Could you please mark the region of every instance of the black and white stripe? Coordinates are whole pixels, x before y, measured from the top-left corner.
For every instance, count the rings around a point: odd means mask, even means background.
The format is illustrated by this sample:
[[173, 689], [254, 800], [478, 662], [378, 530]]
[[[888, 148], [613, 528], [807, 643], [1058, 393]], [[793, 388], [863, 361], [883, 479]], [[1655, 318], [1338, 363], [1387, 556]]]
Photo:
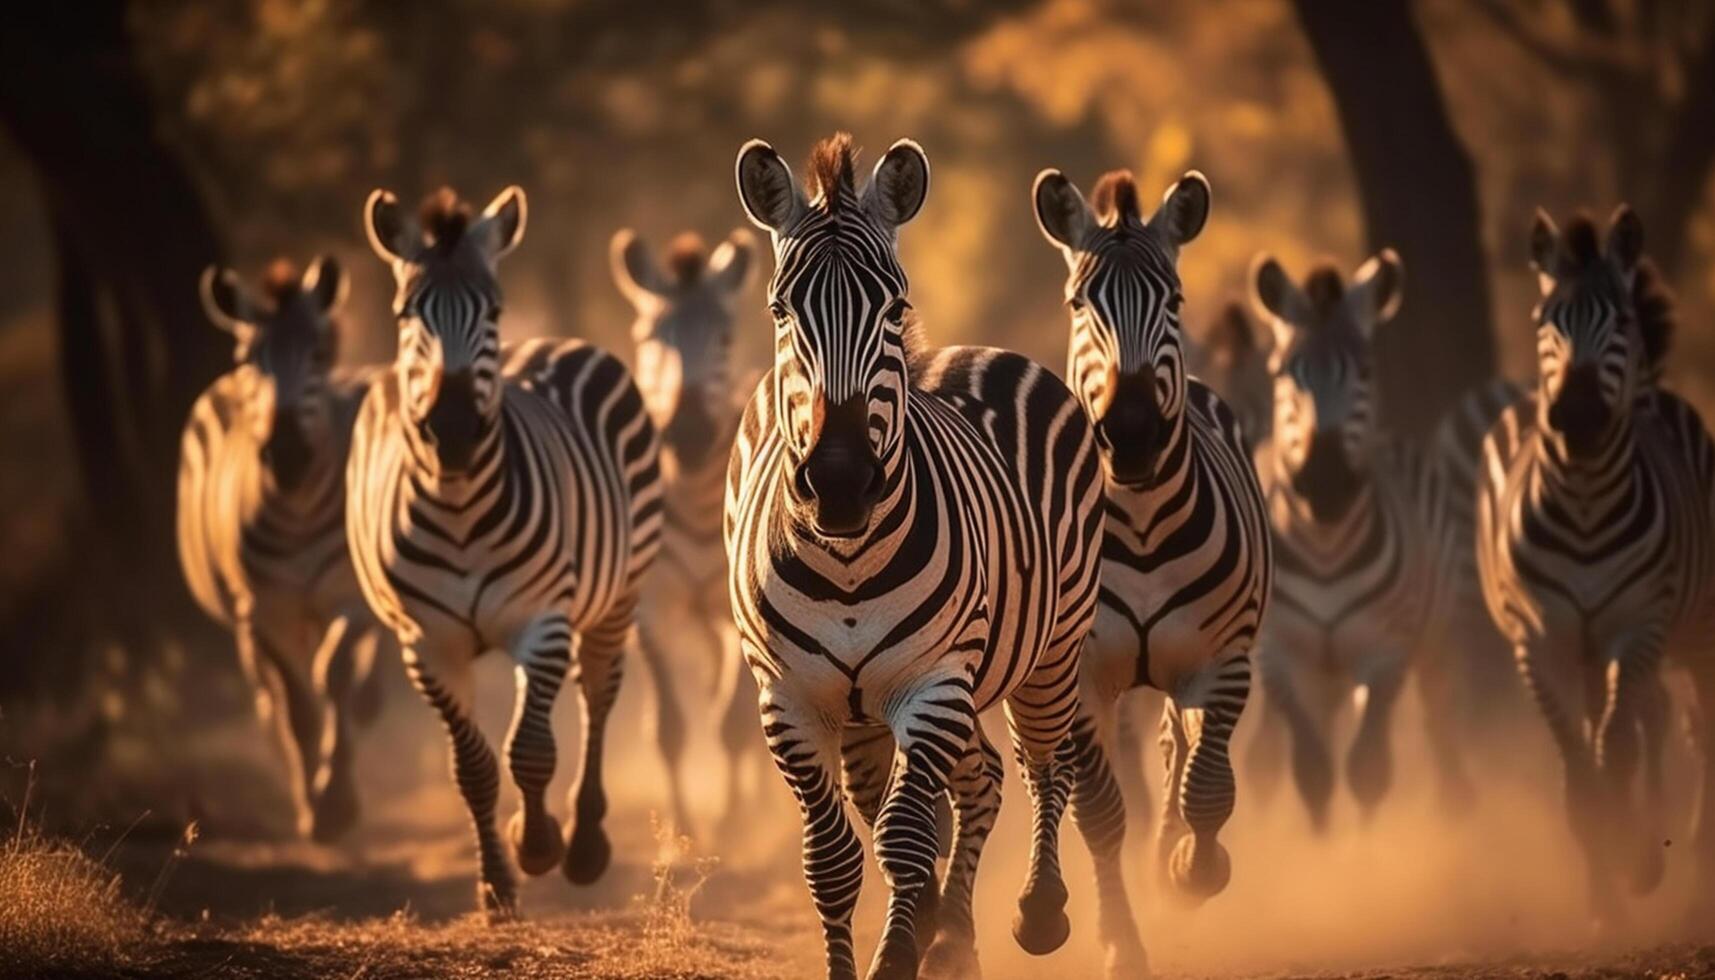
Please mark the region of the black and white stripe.
[[1035, 180], [1034, 205], [1043, 235], [1063, 252], [1069, 271], [1064, 293], [1071, 316], [1068, 378], [1094, 425], [1107, 476], [1099, 608], [1084, 653], [1082, 709], [1074, 730], [1079, 773], [1072, 811], [1094, 855], [1110, 976], [1137, 976], [1145, 970], [1144, 954], [1124, 886], [1120, 857], [1125, 827], [1124, 801], [1108, 759], [1116, 743], [1117, 701], [1127, 690], [1146, 685], [1168, 696], [1160, 727], [1166, 770], [1158, 843], [1165, 878], [1188, 895], [1201, 899], [1225, 888], [1231, 864], [1216, 836], [1233, 810], [1235, 789], [1227, 745], [1249, 694], [1251, 653], [1268, 601], [1273, 560], [1261, 489], [1236, 418], [1219, 397], [1185, 372], [1178, 249], [1201, 233], [1211, 201], [1207, 181], [1193, 171], [1168, 190], [1157, 213], [1145, 221], [1130, 172], [1110, 172], [1095, 187], [1093, 207], [1060, 171], [1047, 170]]
[[[657, 435], [623, 363], [582, 341], [534, 341], [502, 347], [499, 337], [500, 292], [495, 265], [523, 236], [524, 194], [512, 187], [476, 217], [448, 190], [432, 198], [414, 222], [385, 191], [373, 194], [365, 211], [371, 244], [395, 270], [400, 341], [396, 365], [370, 391], [359, 416], [348, 472], [350, 544], [369, 605], [399, 636], [409, 674], [449, 729], [454, 774], [475, 822], [481, 860], [481, 899], [491, 911], [504, 914], [515, 908], [516, 886], [493, 822], [500, 779], [495, 757], [472, 718], [474, 658], [495, 647], [515, 660], [520, 690], [505, 753], [523, 802], [508, 831], [520, 868], [538, 875], [561, 863], [571, 881], [586, 884], [601, 875], [609, 860], [601, 766], [606, 718], [615, 699], [643, 573], [657, 550], [662, 522]], [[584, 757], [573, 795], [576, 819], [565, 842], [543, 799], [557, 761], [550, 711], [567, 671], [571, 669], [583, 703]]]
[[182, 569], [194, 597], [209, 614], [234, 631], [242, 670], [255, 689], [257, 715], [273, 728], [285, 765], [299, 831], [325, 841], [341, 835], [357, 817], [358, 803], [352, 772], [352, 723], [372, 719], [379, 707], [378, 675], [372, 669], [379, 630], [360, 593], [345, 541], [343, 464], [357, 407], [367, 381], [365, 374], [335, 370], [339, 329], [334, 318], [345, 292], [345, 276], [332, 259], [317, 259], [303, 275], [283, 260], [270, 269], [262, 296], [251, 295], [232, 272], [210, 268], [202, 280], [203, 302], [212, 321], [236, 337], [235, 368], [214, 382], [194, 405], [183, 435], [178, 481], [177, 536]]
[[[897, 227], [915, 215], [927, 193], [928, 163], [917, 144], [900, 140], [882, 157], [862, 194], [855, 187], [848, 136], [821, 142], [811, 160], [813, 197], [807, 198], [778, 154], [759, 140], [744, 146], [736, 163], [740, 196], [753, 221], [772, 232], [777, 267], [768, 291], [776, 326], [776, 361], [747, 406], [730, 470], [726, 516], [734, 613], [744, 652], [760, 686], [762, 723], [771, 753], [803, 809], [805, 874], [824, 929], [830, 977], [856, 976], [850, 921], [862, 878], [863, 852], [844, 805], [848, 797], [874, 829], [876, 856], [892, 895], [870, 977], [915, 977], [922, 931], [939, 922], [924, 956], [942, 974], [975, 967], [971, 892], [977, 861], [999, 805], [1001, 762], [976, 721], [979, 712], [1003, 703], [1035, 812], [1030, 871], [1013, 934], [1026, 949], [1040, 954], [1058, 947], [1069, 932], [1057, 850], [1058, 822], [1072, 783], [1068, 738], [1076, 711], [1078, 654], [1095, 608], [1102, 485], [1093, 438], [1077, 400], [1050, 373], [1019, 355], [983, 348], [923, 350], [895, 249]], [[944, 884], [936, 889], [936, 801], [950, 790], [956, 815], [951, 859]]]
[[727, 757], [727, 792], [722, 820], [723, 837], [738, 831], [742, 821], [741, 781], [746, 761], [760, 760], [762, 745], [755, 728], [756, 690], [739, 653], [727, 590], [727, 559], [721, 534], [726, 470], [743, 405], [732, 375], [733, 307], [748, 281], [756, 247], [749, 230], [738, 229], [710, 254], [695, 234], [679, 235], [660, 264], [637, 235], [628, 229], [615, 234], [610, 251], [614, 281], [635, 309], [636, 380], [656, 427], [661, 431], [664, 517], [660, 551], [639, 607], [639, 648], [656, 690], [655, 737], [668, 769], [674, 820], [683, 833], [690, 828], [683, 787], [682, 762], [687, 735], [685, 717], [675, 689], [677, 683], [695, 675], [696, 663], [677, 653], [693, 635], [707, 652], [720, 740]]
[[1335, 268], [1314, 269], [1301, 289], [1271, 257], [1259, 256], [1253, 275], [1254, 303], [1273, 331], [1274, 421], [1270, 442], [1257, 454], [1275, 540], [1277, 577], [1258, 667], [1264, 687], [1263, 727], [1255, 740], [1255, 768], [1264, 787], [1278, 774], [1289, 731], [1292, 774], [1316, 828], [1324, 827], [1335, 783], [1329, 741], [1334, 717], [1347, 699], [1356, 701], [1361, 717], [1345, 763], [1351, 791], [1367, 815], [1391, 785], [1390, 723], [1394, 704], [1437, 611], [1440, 551], [1436, 522], [1442, 513], [1437, 472], [1415, 453], [1381, 434], [1376, 423], [1372, 339], [1376, 327], [1390, 319], [1399, 305], [1403, 272], [1398, 256], [1386, 249], [1359, 269], [1349, 287]]
[[1663, 831], [1661, 757], [1667, 706], [1660, 671], [1664, 655], [1680, 659], [1692, 676], [1700, 700], [1704, 744], [1703, 803], [1693, 844], [1702, 922], [1715, 907], [1715, 709], [1715, 662], [1707, 649], [1715, 614], [1715, 446], [1696, 411], [1658, 384], [1671, 325], [1670, 309], [1652, 268], [1642, 260], [1642, 226], [1624, 206], [1614, 216], [1603, 242], [1593, 221], [1581, 215], [1562, 233], [1539, 211], [1532, 234], [1532, 258], [1544, 295], [1536, 311], [1538, 378], [1534, 393], [1505, 411], [1485, 441], [1477, 508], [1477, 559], [1485, 598], [1563, 755], [1569, 820], [1587, 859], [1593, 905], [1603, 919], [1618, 915], [1622, 875], [1636, 892], [1652, 888], [1664, 872]]

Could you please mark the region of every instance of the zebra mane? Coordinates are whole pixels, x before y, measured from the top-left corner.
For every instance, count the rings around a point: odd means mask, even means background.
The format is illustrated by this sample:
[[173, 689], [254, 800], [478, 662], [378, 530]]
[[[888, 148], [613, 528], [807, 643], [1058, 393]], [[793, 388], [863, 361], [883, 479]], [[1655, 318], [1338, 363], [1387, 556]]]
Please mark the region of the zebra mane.
[[908, 307], [903, 320], [902, 333], [902, 344], [908, 379], [918, 379], [926, 369], [932, 350], [920, 318], [914, 307]]
[[1092, 192], [1091, 206], [1099, 221], [1106, 227], [1119, 227], [1125, 224], [1143, 222], [1137, 188], [1133, 175], [1129, 170], [1119, 169], [1106, 173], [1099, 179]]
[[670, 243], [666, 260], [667, 269], [676, 285], [683, 287], [695, 284], [700, 279], [707, 260], [707, 251], [703, 239], [694, 232], [683, 232]]
[[1634, 311], [1643, 341], [1646, 367], [1653, 380], [1659, 381], [1672, 341], [1676, 325], [1675, 301], [1663, 275], [1654, 263], [1646, 258], [1640, 262], [1635, 270], [1632, 293]]
[[301, 290], [301, 272], [295, 263], [287, 258], [281, 257], [275, 259], [265, 270], [261, 284], [263, 292], [274, 304], [277, 310]]
[[1343, 297], [1345, 292], [1344, 278], [1336, 265], [1330, 262], [1325, 261], [1317, 264], [1306, 276], [1304, 290], [1306, 296], [1318, 314], [1325, 316]]
[[1580, 211], [1571, 220], [1561, 234], [1562, 261], [1572, 270], [1582, 270], [1601, 258], [1600, 235], [1594, 220], [1587, 212]]
[[818, 142], [811, 151], [807, 169], [812, 181], [812, 200], [827, 212], [832, 213], [838, 210], [842, 191], [851, 191], [855, 196], [854, 161], [855, 151], [850, 133], [842, 131]]
[[419, 224], [435, 250], [444, 252], [456, 247], [471, 224], [472, 211], [451, 188], [443, 186], [426, 197], [419, 208]]

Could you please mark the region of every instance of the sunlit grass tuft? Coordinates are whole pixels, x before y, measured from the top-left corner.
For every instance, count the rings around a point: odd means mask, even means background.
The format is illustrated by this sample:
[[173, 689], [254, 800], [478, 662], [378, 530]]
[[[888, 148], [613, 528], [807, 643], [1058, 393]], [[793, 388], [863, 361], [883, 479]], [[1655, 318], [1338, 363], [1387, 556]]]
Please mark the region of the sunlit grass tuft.
[[67, 843], [49, 839], [28, 823], [20, 822], [0, 848], [0, 962], [20, 975], [110, 972], [128, 963], [128, 952], [145, 936], [146, 916], [121, 895], [119, 876]]

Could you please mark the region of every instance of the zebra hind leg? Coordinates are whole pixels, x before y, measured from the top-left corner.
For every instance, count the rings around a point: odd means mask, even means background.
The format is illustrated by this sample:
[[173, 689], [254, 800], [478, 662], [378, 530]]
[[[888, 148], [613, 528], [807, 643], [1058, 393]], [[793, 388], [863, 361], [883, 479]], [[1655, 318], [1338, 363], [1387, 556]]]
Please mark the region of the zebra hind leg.
[[[923, 955], [922, 974], [925, 978], [974, 978], [979, 973], [975, 942], [975, 927], [972, 907], [975, 877], [980, 857], [999, 812], [1004, 769], [1002, 757], [985, 736], [979, 723], [967, 752], [951, 775], [950, 790], [955, 801], [953, 833], [946, 876], [941, 891], [933, 938]], [[918, 936], [925, 934], [920, 925]]]
[[1199, 903], [1223, 891], [1231, 877], [1230, 855], [1216, 837], [1234, 810], [1236, 787], [1230, 759], [1230, 739], [1249, 697], [1250, 663], [1247, 654], [1223, 659], [1209, 671], [1207, 681], [1195, 695], [1172, 699], [1164, 715], [1165, 744], [1171, 742], [1176, 753], [1169, 768], [1172, 780], [1166, 792], [1183, 834], [1161, 853], [1167, 879], [1182, 896]]
[[840, 733], [814, 712], [797, 710], [788, 698], [766, 690], [760, 701], [762, 725], [771, 756], [798, 803], [801, 813], [803, 871], [823, 929], [828, 980], [857, 980], [851, 922], [863, 879], [864, 856], [862, 845], [850, 822], [837, 774]]
[[480, 873], [478, 900], [494, 919], [505, 919], [516, 915], [517, 893], [516, 882], [494, 822], [499, 795], [500, 777], [497, 761], [484, 735], [470, 716], [475, 697], [472, 664], [476, 651], [452, 652], [431, 660], [424, 650], [405, 649], [404, 660], [407, 673], [416, 688], [442, 718], [450, 740], [453, 776], [472, 818], [478, 844]]
[[632, 627], [634, 605], [626, 604], [604, 622], [580, 633], [576, 658], [576, 675], [583, 708], [582, 764], [572, 792], [573, 825], [567, 839], [562, 871], [570, 882], [580, 885], [590, 885], [604, 873], [611, 859], [611, 845], [602, 825], [608, 807], [603, 785], [603, 754], [607, 721], [620, 686], [625, 646]]
[[521, 794], [520, 806], [509, 822], [506, 832], [521, 871], [537, 877], [553, 869], [563, 858], [560, 823], [547, 809], [545, 795], [557, 765], [557, 749], [551, 722], [552, 710], [569, 666], [573, 630], [563, 617], [551, 616], [538, 619], [522, 632], [512, 653], [516, 666], [516, 704], [505, 749], [512, 777]]
[[[1114, 707], [1108, 709], [1108, 718], [1098, 718], [1090, 701], [1084, 701], [1085, 712], [1074, 721], [1071, 739], [1075, 778], [1071, 802], [1073, 818], [1091, 853], [1098, 893], [1099, 933], [1106, 957], [1106, 975], [1114, 980], [1147, 974], [1147, 959], [1125, 887], [1123, 868], [1124, 840], [1127, 828], [1127, 804], [1103, 744], [1115, 736]], [[1126, 738], [1123, 727], [1116, 737]]]

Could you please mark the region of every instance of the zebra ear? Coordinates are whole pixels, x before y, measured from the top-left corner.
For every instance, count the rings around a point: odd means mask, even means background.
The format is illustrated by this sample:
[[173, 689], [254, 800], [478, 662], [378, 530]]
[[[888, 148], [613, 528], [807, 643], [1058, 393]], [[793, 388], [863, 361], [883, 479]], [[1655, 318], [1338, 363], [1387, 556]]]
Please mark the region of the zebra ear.
[[731, 233], [725, 242], [718, 246], [711, 255], [706, 268], [706, 279], [720, 291], [730, 295], [741, 291], [746, 287], [755, 264], [756, 245], [754, 237], [747, 229], [737, 228]]
[[1177, 248], [1194, 240], [1204, 228], [1211, 206], [1212, 194], [1208, 181], [1199, 171], [1191, 170], [1165, 192], [1161, 206], [1149, 222], [1149, 226], [1159, 231], [1168, 242]]
[[753, 224], [778, 234], [793, 222], [806, 206], [802, 193], [785, 162], [769, 144], [759, 139], [753, 139], [742, 146], [735, 165], [737, 187], [742, 206]]
[[400, 207], [396, 196], [384, 189], [377, 189], [371, 193], [364, 206], [364, 220], [367, 237], [374, 252], [386, 262], [406, 261], [412, 247], [412, 224]]
[[1544, 296], [1552, 291], [1558, 268], [1559, 244], [1559, 232], [1551, 217], [1543, 209], [1538, 208], [1533, 219], [1530, 235], [1530, 261], [1532, 269], [1537, 272], [1540, 290]]
[[521, 241], [525, 230], [527, 211], [525, 194], [521, 187], [513, 185], [504, 190], [485, 208], [479, 221], [479, 225], [489, 237], [488, 241], [493, 259], [498, 259], [510, 253]]
[[307, 268], [301, 280], [301, 290], [311, 298], [315, 306], [324, 316], [333, 314], [344, 304], [349, 288], [349, 279], [337, 261], [332, 256], [319, 256]]
[[1039, 228], [1048, 241], [1071, 253], [1081, 248], [1088, 232], [1097, 225], [1096, 217], [1076, 186], [1058, 169], [1049, 168], [1040, 172], [1035, 179], [1032, 192], [1035, 214]]
[[920, 210], [926, 198], [929, 185], [929, 166], [926, 154], [914, 140], [902, 139], [894, 143], [876, 164], [869, 183], [863, 193], [863, 205], [888, 227], [896, 228], [912, 220]]
[[1377, 325], [1390, 321], [1397, 313], [1403, 297], [1403, 263], [1392, 248], [1385, 248], [1360, 267], [1355, 274], [1346, 298], [1360, 327], [1368, 337]]
[[1641, 220], [1629, 206], [1622, 204], [1616, 210], [1611, 218], [1604, 251], [1629, 281], [1643, 257], [1644, 241], [1644, 232]]
[[1279, 263], [1269, 253], [1259, 253], [1253, 261], [1250, 278], [1252, 303], [1259, 315], [1270, 323], [1276, 351], [1284, 350], [1288, 346], [1296, 322], [1307, 319], [1311, 309], [1309, 301], [1297, 284], [1293, 282]]
[[621, 293], [636, 306], [649, 295], [662, 293], [665, 287], [663, 278], [646, 244], [631, 228], [625, 228], [615, 233], [610, 243], [610, 265], [612, 276]]
[[239, 276], [233, 270], [211, 265], [204, 272], [200, 281], [200, 293], [205, 313], [217, 327], [243, 340], [254, 330], [255, 311], [245, 295]]

